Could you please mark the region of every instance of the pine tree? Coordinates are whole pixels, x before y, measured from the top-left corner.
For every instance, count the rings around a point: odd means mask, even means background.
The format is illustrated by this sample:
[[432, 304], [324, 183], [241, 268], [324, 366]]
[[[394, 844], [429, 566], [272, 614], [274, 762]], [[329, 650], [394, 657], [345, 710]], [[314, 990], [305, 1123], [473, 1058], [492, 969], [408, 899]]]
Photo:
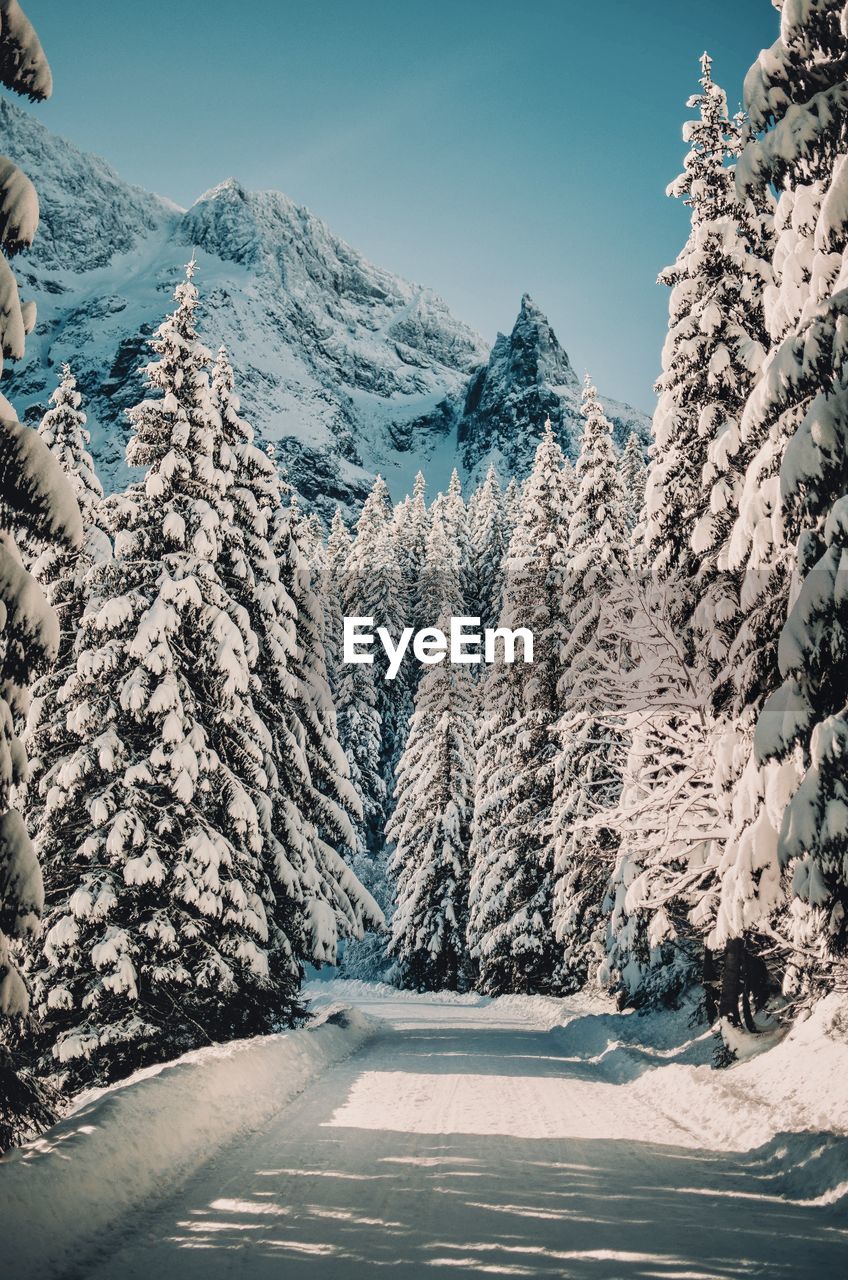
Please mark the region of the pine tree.
[[410, 600], [414, 613], [409, 623], [417, 628], [427, 625], [429, 618], [429, 602], [423, 599], [421, 593], [421, 580], [423, 574], [427, 540], [430, 526], [430, 518], [426, 503], [426, 486], [423, 474], [420, 470], [415, 477], [408, 526], [408, 532], [406, 541], [410, 580], [412, 584]]
[[773, 345], [761, 380], [749, 400], [743, 426], [764, 441], [746, 477], [740, 524], [752, 558], [765, 562], [768, 593], [777, 608], [787, 597], [780, 587], [795, 559], [799, 583], [780, 639], [778, 657], [783, 684], [769, 696], [759, 714], [752, 755], [734, 798], [734, 833], [722, 862], [722, 898], [714, 940], [743, 937], [747, 929], [772, 931], [782, 908], [784, 868], [791, 877], [792, 902], [788, 924], [793, 969], [807, 970], [812, 981], [846, 953], [848, 896], [846, 803], [843, 758], [846, 741], [846, 619], [839, 579], [846, 541], [848, 381], [844, 352], [846, 243], [844, 180], [846, 165], [845, 36], [843, 6], [832, 0], [783, 7], [780, 39], [750, 71], [745, 84], [752, 129], [763, 135], [749, 142], [738, 166], [740, 190], [758, 192], [768, 183], [781, 190], [777, 214], [776, 284], [769, 317]]
[[744, 138], [744, 120], [728, 116], [725, 92], [712, 80], [711, 59], [705, 53], [701, 60], [701, 91], [687, 103], [699, 116], [684, 127], [684, 138], [690, 145], [682, 175], [668, 188], [668, 194], [687, 203], [691, 214], [691, 234], [675, 263], [661, 274], [660, 281], [671, 288], [669, 329], [664, 349], [647, 492], [647, 541], [655, 572], [676, 575], [679, 596], [678, 625], [689, 626], [697, 613], [698, 649], [715, 667], [722, 664], [739, 610], [737, 585], [719, 567], [735, 517], [742, 470], [748, 456], [739, 435], [742, 409], [763, 361], [767, 338], [763, 316], [763, 291], [769, 277], [767, 222], [750, 199], [739, 199], [734, 184], [734, 165]]
[[[345, 761], [355, 813], [334, 846], [367, 894], [366, 923], [380, 925], [390, 901], [383, 832], [386, 819], [396, 706], [391, 689], [387, 690], [381, 665], [346, 664], [341, 661], [341, 622], [343, 617], [372, 616], [376, 625], [387, 625], [395, 631], [403, 610], [403, 580], [395, 541], [392, 508], [386, 483], [378, 476], [358, 518], [354, 539], [348, 537], [339, 514], [332, 527], [332, 553], [328, 547], [327, 580], [321, 591], [322, 600], [333, 594], [337, 602], [332, 609], [340, 630], [330, 645], [330, 680], [340, 748]], [[383, 942], [377, 935], [360, 940], [355, 936], [345, 950], [343, 964], [346, 975], [367, 978], [383, 976], [385, 961]]]
[[269, 942], [275, 964], [293, 983], [299, 980], [299, 960], [310, 957], [303, 912], [316, 879], [305, 819], [297, 800], [309, 779], [300, 749], [292, 747], [293, 657], [295, 647], [296, 607], [281, 577], [280, 566], [271, 544], [273, 523], [281, 501], [279, 473], [272, 456], [255, 446], [252, 426], [241, 417], [233, 370], [224, 346], [218, 351], [211, 377], [211, 402], [218, 419], [213, 439], [214, 459], [220, 479], [222, 531], [219, 568], [235, 622], [249, 638], [246, 653], [251, 671], [249, 699], [255, 717], [236, 725], [224, 721], [212, 730], [214, 746], [224, 763], [242, 778], [256, 811], [262, 840], [261, 861], [270, 886], [265, 907], [271, 923]]
[[561, 711], [558, 689], [560, 648], [565, 634], [562, 614], [563, 548], [568, 517], [564, 457], [548, 422], [536, 453], [533, 469], [523, 488], [520, 512], [506, 560], [501, 627], [529, 628], [534, 637], [533, 663], [522, 663], [519, 641], [515, 664], [497, 662], [490, 667], [484, 688], [484, 706], [478, 746], [478, 778], [471, 848], [472, 867], [468, 937], [471, 954], [479, 965], [479, 988], [487, 993], [551, 991], [558, 957], [552, 927], [554, 841], [551, 826], [555, 754], [554, 729]]
[[[39, 428], [40, 436], [60, 465], [79, 504], [83, 528], [83, 544], [76, 550], [64, 550], [54, 546], [43, 549], [31, 568], [59, 622], [59, 643], [55, 665], [35, 682], [24, 741], [30, 761], [26, 790], [27, 821], [37, 855], [44, 861], [42, 850], [49, 841], [49, 834], [45, 829], [46, 809], [45, 802], [57, 773], [77, 742], [68, 728], [63, 688], [74, 670], [81, 620], [88, 600], [94, 569], [111, 558], [111, 543], [99, 523], [103, 491], [88, 449], [90, 439], [80, 394], [69, 366], [64, 364], [60, 384], [51, 396], [52, 407], [45, 413]], [[65, 866], [44, 863], [44, 878], [49, 902], [53, 884], [64, 882]]]
[[[404, 678], [392, 682], [385, 680], [386, 662], [381, 650], [377, 652], [372, 666], [356, 665], [351, 669], [356, 672], [346, 684], [347, 693], [340, 691], [338, 711], [343, 730], [343, 746], [350, 755], [354, 736], [366, 726], [358, 724], [359, 706], [364, 706], [370, 731], [379, 726], [379, 746], [370, 737], [355, 748], [361, 756], [366, 750], [371, 763], [362, 762], [359, 781], [370, 788], [361, 795], [365, 821], [360, 844], [373, 865], [363, 881], [384, 908], [388, 893], [383, 844], [383, 837], [392, 777], [408, 707]], [[378, 476], [360, 514], [347, 560], [344, 616], [372, 617], [396, 636], [407, 623], [409, 610], [393, 527], [393, 512], [386, 483]]]
[[324, 529], [320, 516], [314, 511], [300, 517], [298, 526], [300, 545], [307, 564], [314, 577], [318, 577], [323, 567], [322, 563], [324, 547]]
[[[307, 552], [314, 554], [314, 523], [290, 500], [273, 457], [255, 446], [252, 428], [241, 416], [232, 370], [223, 347], [218, 354], [212, 380], [213, 399], [222, 423], [220, 463], [229, 476], [231, 522], [222, 559], [226, 582], [234, 600], [244, 611], [256, 641], [252, 702], [266, 734], [261, 742], [248, 743], [230, 736], [217, 749], [237, 772], [247, 760], [246, 776], [263, 827], [263, 862], [273, 890], [273, 918], [278, 928], [276, 943], [284, 961], [336, 962], [339, 938], [360, 935], [366, 923], [374, 922], [373, 905], [326, 840], [334, 844], [353, 835], [348, 815], [359, 811], [337, 735], [323, 648], [325, 620], [314, 593]], [[260, 750], [261, 772], [250, 766], [251, 748]]]
[[338, 689], [343, 677], [342, 650], [345, 582], [347, 561], [350, 553], [351, 539], [338, 505], [332, 519], [325, 547], [320, 578], [320, 592], [325, 614], [325, 628], [324, 643], [329, 681], [337, 710], [341, 704]]
[[469, 500], [468, 513], [471, 565], [472, 598], [469, 604], [475, 616], [479, 616], [483, 627], [495, 627], [500, 613], [503, 567], [509, 537], [502, 493], [495, 468], [490, 466], [483, 482]]
[[[438, 494], [431, 508], [431, 521], [440, 520], [443, 529], [445, 545], [450, 551], [451, 562], [450, 573], [456, 575], [461, 598], [467, 601], [472, 598], [472, 552], [467, 508], [464, 501], [458, 472], [454, 468], [447, 491]], [[432, 593], [429, 583], [427, 589], [428, 597]], [[427, 621], [432, 625], [432, 611]]]
[[288, 510], [279, 507], [274, 546], [296, 610], [297, 623], [294, 671], [296, 679], [298, 725], [293, 735], [303, 751], [309, 783], [299, 806], [308, 820], [318, 877], [317, 892], [309, 897], [308, 932], [311, 962], [338, 962], [337, 940], [361, 941], [366, 930], [383, 926], [383, 907], [350, 867], [340, 851], [351, 847], [355, 834], [353, 823], [362, 813], [360, 801], [351, 780], [349, 764], [339, 738], [336, 714], [330, 688], [323, 642], [326, 625], [321, 601], [308, 566], [297, 504], [293, 499]]
[[[18, 942], [36, 931], [43, 904], [42, 873], [22, 818], [14, 803], [14, 788], [25, 780], [27, 763], [18, 730], [27, 713], [30, 683], [54, 660], [59, 642], [58, 620], [22, 563], [18, 543], [76, 548], [82, 536], [80, 512], [68, 482], [43, 440], [18, 422], [9, 401], [0, 394], [0, 624], [0, 918], [0, 1016], [16, 1019], [28, 1011], [29, 993], [18, 966]], [[0, 157], [0, 372], [5, 360], [23, 356], [25, 338], [35, 325], [35, 303], [21, 303], [16, 280], [7, 259], [31, 244], [38, 225], [38, 199], [30, 181], [11, 161]], [[53, 87], [50, 69], [34, 29], [15, 0], [4, 4], [0, 24], [0, 82], [8, 89], [37, 101], [49, 97]], [[42, 1093], [5, 1046], [0, 1044], [0, 1149], [47, 1121], [50, 1112]]]
[[644, 460], [642, 446], [635, 433], [631, 432], [619, 460], [619, 480], [625, 524], [628, 534], [632, 534], [643, 515], [644, 511], [647, 477], [647, 470]]
[[553, 929], [564, 950], [559, 980], [567, 990], [582, 985], [601, 959], [603, 944], [602, 902], [616, 856], [616, 834], [603, 818], [619, 802], [625, 746], [617, 703], [609, 686], [609, 669], [619, 655], [609, 652], [599, 625], [607, 596], [628, 574], [627, 527], [610, 424], [587, 374], [581, 407], [585, 422], [576, 469], [576, 487], [568, 520], [567, 557], [563, 594], [569, 634], [563, 645], [560, 690], [562, 712], [557, 728], [561, 748], [555, 778], [552, 818], [555, 836]]
[[504, 492], [504, 509], [508, 536], [507, 545], [517, 523], [520, 507], [522, 486], [514, 475], [512, 476]]
[[[470, 831], [475, 781], [474, 740], [476, 689], [468, 668], [445, 661], [427, 668], [418, 687], [408, 741], [398, 766], [395, 790], [395, 807], [385, 833], [395, 846], [390, 864], [395, 904], [391, 927], [390, 953], [397, 958], [402, 984], [421, 990], [456, 990], [466, 986], [470, 977], [466, 938]], [[450, 614], [442, 614], [437, 625], [447, 632]]]
[[424, 574], [425, 553], [430, 526], [430, 519], [425, 500], [426, 487], [423, 474], [419, 471], [416, 475], [412, 495], [395, 509], [393, 524], [393, 534], [404, 584], [404, 591], [409, 610], [407, 624], [417, 630], [432, 623], [432, 607], [427, 595]]
[[603, 907], [606, 918], [606, 957], [598, 974], [627, 1004], [668, 1003], [695, 980], [700, 959], [704, 909], [713, 910], [715, 851], [727, 833], [716, 799], [710, 685], [701, 666], [687, 661], [687, 645], [674, 624], [674, 581], [632, 571], [603, 599], [595, 652], [607, 661], [606, 679], [595, 679], [608, 701], [610, 724], [618, 717], [627, 749], [620, 796], [613, 809], [602, 814], [617, 839], [615, 863]]
[[449, 507], [438, 499], [444, 495], [440, 495], [433, 505], [425, 553], [423, 575], [431, 616], [442, 617], [448, 629], [450, 616], [464, 616], [469, 606], [465, 593], [468, 582], [461, 557], [457, 553], [457, 546], [454, 521]]
[[81, 407], [82, 399], [69, 363], [61, 366], [61, 381], [49, 399], [53, 407], [46, 412], [39, 427], [39, 433], [67, 476], [87, 525], [91, 525], [103, 494], [103, 488], [96, 474], [95, 465], [88, 450], [90, 435], [86, 425], [87, 419]]
[[82, 622], [76, 670], [66, 684], [69, 727], [80, 741], [57, 775], [47, 800], [45, 860], [66, 865], [65, 892], [52, 904], [34, 984], [54, 1055], [70, 1084], [117, 1078], [138, 1066], [203, 1042], [263, 1029], [297, 1012], [297, 966], [269, 965], [269, 887], [261, 863], [263, 828], [249, 789], [212, 746], [225, 735], [262, 741], [262, 728], [250, 702], [250, 650], [256, 640], [221, 577], [222, 539], [232, 529], [225, 505], [227, 478], [219, 466], [220, 419], [213, 404], [207, 372], [210, 356], [196, 336], [194, 261], [174, 294], [178, 305], [151, 341], [157, 359], [145, 372], [154, 395], [129, 411], [133, 433], [127, 448], [128, 463], [146, 470], [144, 477], [110, 505], [115, 558], [99, 570]]

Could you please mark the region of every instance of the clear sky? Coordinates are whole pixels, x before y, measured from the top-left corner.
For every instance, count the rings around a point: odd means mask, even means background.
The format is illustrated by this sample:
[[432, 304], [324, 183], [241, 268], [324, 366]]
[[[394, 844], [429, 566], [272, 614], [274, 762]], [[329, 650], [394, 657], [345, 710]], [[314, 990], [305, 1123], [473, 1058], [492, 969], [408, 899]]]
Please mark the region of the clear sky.
[[332, 229], [381, 266], [433, 288], [489, 340], [512, 324], [524, 290], [547, 312], [579, 373], [587, 366], [603, 391], [650, 410], [668, 301], [655, 275], [678, 251], [686, 232], [686, 213], [663, 195], [683, 156], [680, 128], [704, 47], [714, 55], [714, 77], [727, 89], [732, 109], [739, 103], [744, 73], [760, 49], [776, 38], [778, 17], [769, 0], [333, 0], [23, 0], [54, 67], [53, 102], [34, 109], [49, 127], [108, 159], [124, 177], [186, 205], [228, 175], [251, 188], [278, 188], [325, 219]]

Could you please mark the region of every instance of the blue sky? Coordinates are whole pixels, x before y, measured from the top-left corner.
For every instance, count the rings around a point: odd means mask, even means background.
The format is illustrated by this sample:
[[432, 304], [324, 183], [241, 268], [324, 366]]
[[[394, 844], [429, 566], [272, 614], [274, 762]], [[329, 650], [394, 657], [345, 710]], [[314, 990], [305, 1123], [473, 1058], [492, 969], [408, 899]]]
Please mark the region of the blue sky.
[[715, 56], [715, 76], [738, 106], [744, 73], [760, 49], [776, 39], [778, 18], [769, 0], [511, 0], [241, 0], [122, 0], [25, 0], [55, 71], [54, 99], [36, 111], [48, 126], [109, 160], [123, 176], [185, 205], [231, 174], [251, 188], [277, 188], [311, 209], [377, 264], [438, 290], [454, 311], [489, 338], [511, 326], [524, 290], [546, 311], [579, 372], [588, 366], [602, 391], [651, 409], [668, 299], [655, 281], [658, 270], [674, 257], [686, 232], [686, 213], [663, 195], [683, 156], [680, 129], [705, 46]]

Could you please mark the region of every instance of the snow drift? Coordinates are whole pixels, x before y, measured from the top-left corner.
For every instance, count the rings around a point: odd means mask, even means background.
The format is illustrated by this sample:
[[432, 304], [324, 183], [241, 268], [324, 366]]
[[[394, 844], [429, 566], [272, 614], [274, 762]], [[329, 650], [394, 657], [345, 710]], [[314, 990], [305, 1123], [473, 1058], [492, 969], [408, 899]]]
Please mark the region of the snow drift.
[[109, 1226], [174, 1189], [186, 1175], [239, 1134], [259, 1126], [305, 1088], [323, 1070], [353, 1053], [373, 1035], [378, 1023], [364, 1013], [331, 1005], [307, 1028], [200, 1049], [167, 1064], [147, 1068], [115, 1086], [79, 1095], [73, 1112], [43, 1136], [0, 1161], [0, 1237], [3, 1241], [4, 1269], [32, 1280], [62, 1272]]

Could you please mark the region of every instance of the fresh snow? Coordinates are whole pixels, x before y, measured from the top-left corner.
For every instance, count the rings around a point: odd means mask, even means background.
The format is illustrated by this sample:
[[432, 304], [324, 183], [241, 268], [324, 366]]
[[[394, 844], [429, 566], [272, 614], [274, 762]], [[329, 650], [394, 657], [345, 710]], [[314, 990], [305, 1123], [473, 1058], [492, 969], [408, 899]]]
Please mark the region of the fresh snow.
[[164, 1196], [227, 1143], [264, 1125], [333, 1063], [356, 1051], [375, 1032], [375, 1024], [365, 1013], [325, 1006], [311, 1027], [195, 1050], [167, 1064], [142, 1069], [115, 1086], [87, 1091], [77, 1097], [69, 1115], [40, 1138], [0, 1160], [0, 1236], [3, 1240], [4, 1266], [29, 1280], [61, 1274], [72, 1266], [81, 1252]]
[[833, 1208], [848, 1195], [848, 1010], [843, 997], [830, 996], [779, 1045], [724, 1072], [710, 1069], [711, 1036], [685, 1030], [681, 1013], [618, 1014], [609, 1001], [585, 994], [570, 998], [413, 994], [374, 984], [330, 980], [307, 987], [317, 1024], [307, 1029], [201, 1050], [79, 1099], [70, 1117], [0, 1164], [0, 1234], [9, 1271], [34, 1280], [71, 1274], [99, 1280], [163, 1277], [364, 1277], [385, 1266], [395, 1275], [654, 1276], [676, 1277], [799, 1276], [841, 1273], [847, 1232]]

